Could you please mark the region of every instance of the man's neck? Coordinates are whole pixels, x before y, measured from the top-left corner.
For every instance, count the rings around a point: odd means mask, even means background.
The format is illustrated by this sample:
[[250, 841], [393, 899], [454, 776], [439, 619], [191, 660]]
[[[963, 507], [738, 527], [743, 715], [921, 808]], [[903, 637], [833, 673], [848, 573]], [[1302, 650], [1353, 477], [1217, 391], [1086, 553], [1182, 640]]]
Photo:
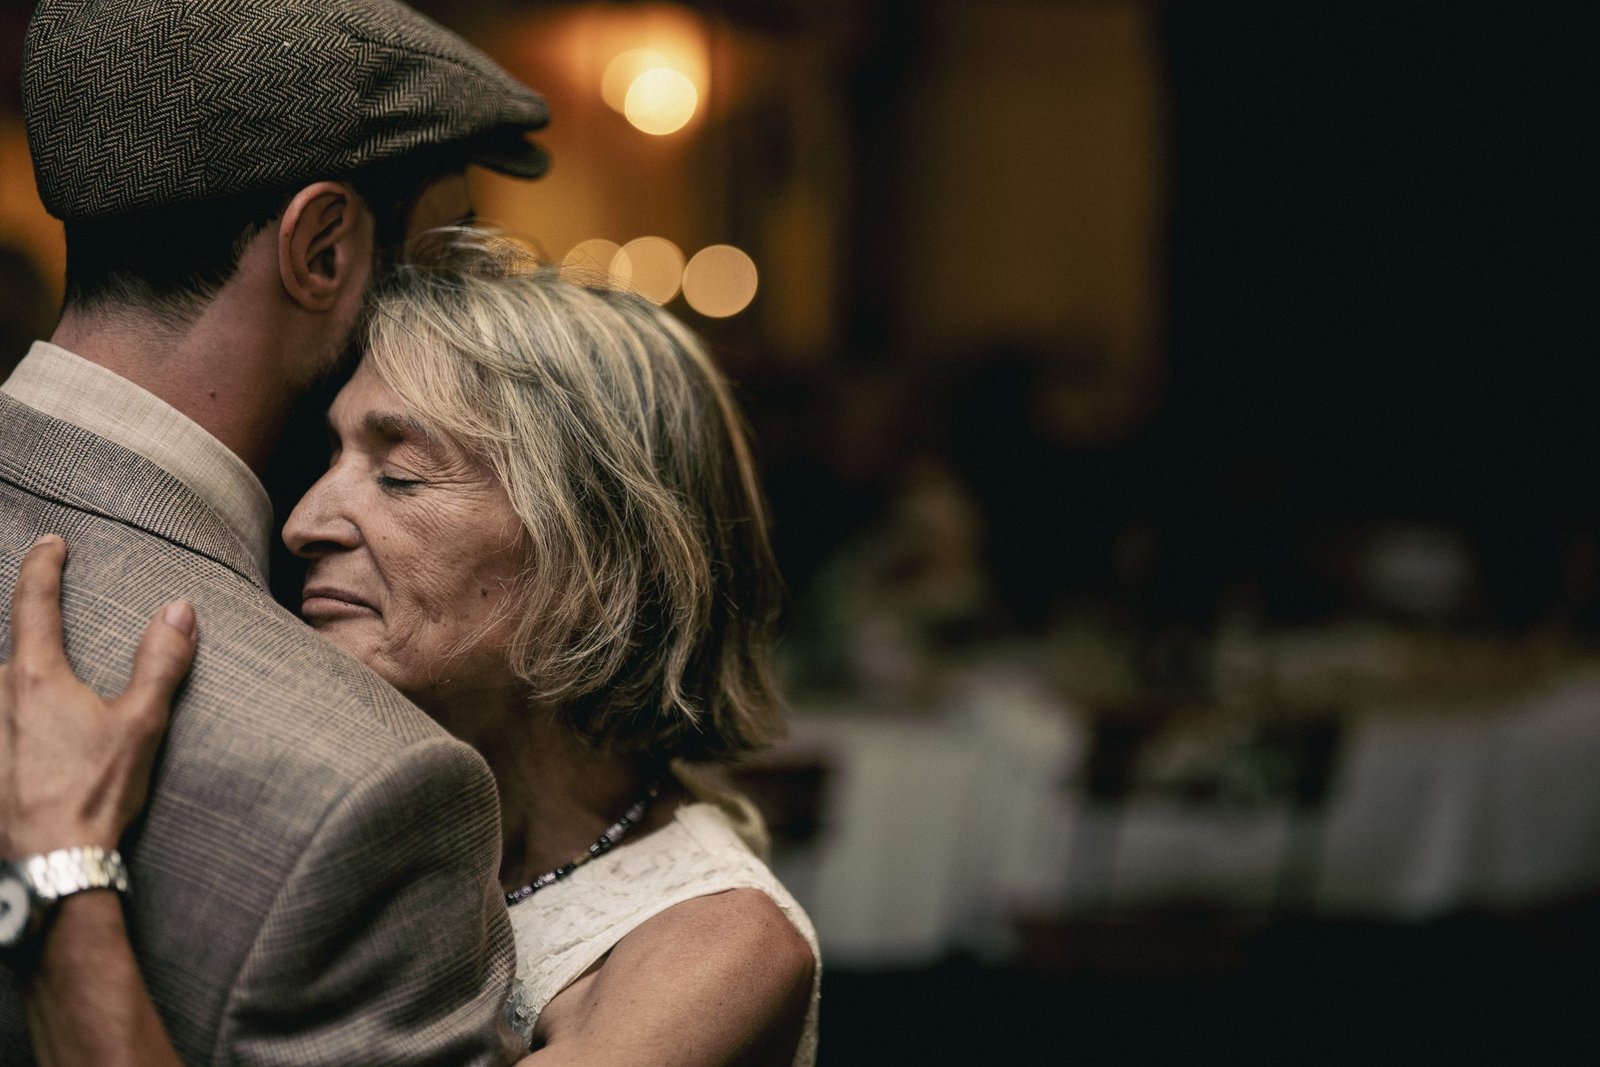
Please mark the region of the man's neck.
[[212, 306], [192, 322], [178, 327], [139, 309], [67, 310], [52, 336], [51, 342], [132, 382], [184, 414], [229, 448], [259, 474], [278, 434], [292, 395], [280, 375], [274, 381], [269, 354], [248, 340], [238, 321], [227, 322]]

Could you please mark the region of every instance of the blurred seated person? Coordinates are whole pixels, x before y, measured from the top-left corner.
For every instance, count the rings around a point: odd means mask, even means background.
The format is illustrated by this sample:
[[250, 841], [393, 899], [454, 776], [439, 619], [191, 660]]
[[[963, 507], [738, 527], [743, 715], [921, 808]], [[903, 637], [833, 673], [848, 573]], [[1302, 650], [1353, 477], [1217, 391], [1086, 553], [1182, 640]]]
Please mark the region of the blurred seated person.
[[926, 700], [932, 696], [946, 655], [993, 631], [995, 618], [992, 583], [982, 557], [984, 520], [970, 494], [943, 462], [928, 455], [914, 460], [891, 496], [887, 510], [820, 569], [802, 607], [795, 635], [797, 680], [818, 688], [851, 688], [891, 699]]

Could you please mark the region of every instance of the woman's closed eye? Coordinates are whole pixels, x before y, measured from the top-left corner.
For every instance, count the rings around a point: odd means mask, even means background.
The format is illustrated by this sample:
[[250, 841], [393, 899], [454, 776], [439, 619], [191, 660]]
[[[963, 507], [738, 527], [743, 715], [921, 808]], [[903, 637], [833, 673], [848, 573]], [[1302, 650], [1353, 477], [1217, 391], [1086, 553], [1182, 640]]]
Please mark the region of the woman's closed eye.
[[427, 484], [422, 480], [406, 478], [385, 474], [380, 474], [377, 480], [380, 487], [387, 491], [401, 493], [413, 491]]

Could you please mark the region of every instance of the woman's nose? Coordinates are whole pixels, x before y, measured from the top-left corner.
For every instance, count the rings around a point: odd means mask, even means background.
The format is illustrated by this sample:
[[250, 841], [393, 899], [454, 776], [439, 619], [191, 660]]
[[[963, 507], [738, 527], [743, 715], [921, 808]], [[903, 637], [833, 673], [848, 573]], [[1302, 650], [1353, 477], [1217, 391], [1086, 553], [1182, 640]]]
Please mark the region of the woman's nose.
[[360, 541], [360, 528], [347, 513], [348, 509], [341, 506], [341, 496], [330, 471], [309, 489], [290, 513], [283, 530], [283, 540], [292, 553], [303, 558], [311, 559], [355, 547]]

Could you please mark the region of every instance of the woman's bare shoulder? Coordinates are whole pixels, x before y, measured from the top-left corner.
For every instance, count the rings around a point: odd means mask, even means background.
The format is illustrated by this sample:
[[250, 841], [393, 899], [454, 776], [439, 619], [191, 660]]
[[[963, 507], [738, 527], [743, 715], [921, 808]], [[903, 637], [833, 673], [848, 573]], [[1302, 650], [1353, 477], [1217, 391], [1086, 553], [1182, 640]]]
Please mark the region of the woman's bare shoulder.
[[665, 910], [627, 935], [646, 941], [652, 951], [705, 957], [708, 946], [715, 945], [723, 967], [737, 967], [758, 964], [779, 973], [809, 978], [815, 962], [810, 944], [771, 897], [756, 888], [739, 888], [690, 899]]
[[666, 909], [622, 938], [597, 970], [564, 991], [550, 1004], [560, 1022], [548, 1031], [549, 1052], [585, 1053], [581, 1062], [608, 1063], [646, 1062], [701, 1067], [728, 1065], [787, 1065], [792, 1057], [809, 1007], [816, 962], [810, 945], [769, 896], [755, 889], [737, 889], [688, 900]]
[[810, 946], [772, 898], [757, 889], [735, 889], [680, 902], [640, 925], [619, 942], [607, 963], [618, 971], [633, 970], [664, 977], [669, 975], [687, 991], [720, 999], [733, 998], [764, 1014], [797, 999], [804, 1011], [816, 962]]

